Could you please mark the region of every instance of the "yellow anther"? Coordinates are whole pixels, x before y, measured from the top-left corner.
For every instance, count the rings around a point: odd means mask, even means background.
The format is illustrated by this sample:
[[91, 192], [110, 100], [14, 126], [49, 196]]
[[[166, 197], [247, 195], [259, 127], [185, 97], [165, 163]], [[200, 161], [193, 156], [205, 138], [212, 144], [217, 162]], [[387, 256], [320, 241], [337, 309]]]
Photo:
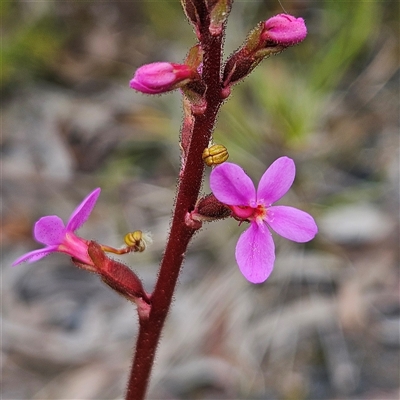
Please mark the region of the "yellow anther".
[[144, 234], [142, 231], [138, 230], [137, 231], [131, 232], [125, 235], [124, 240], [128, 247], [133, 248], [133, 250], [139, 252], [143, 252], [146, 248], [147, 241], [148, 243], [150, 239], [150, 238], [148, 234]]
[[217, 144], [216, 144], [204, 149], [204, 150], [202, 154], [202, 158], [206, 165], [211, 167], [222, 163], [226, 161], [229, 157], [228, 151], [227, 150], [225, 146]]

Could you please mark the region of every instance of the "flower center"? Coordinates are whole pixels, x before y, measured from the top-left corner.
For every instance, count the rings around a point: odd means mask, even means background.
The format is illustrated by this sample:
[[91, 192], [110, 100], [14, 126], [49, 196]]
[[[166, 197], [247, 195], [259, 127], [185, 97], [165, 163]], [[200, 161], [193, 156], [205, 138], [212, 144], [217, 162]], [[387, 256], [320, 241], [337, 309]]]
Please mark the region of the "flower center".
[[254, 210], [253, 215], [249, 219], [252, 221], [261, 222], [265, 220], [266, 219], [267, 209], [264, 205], [259, 204]]
[[89, 256], [87, 251], [88, 247], [89, 241], [86, 240], [77, 236], [72, 232], [66, 232], [63, 242], [59, 245], [57, 251], [65, 253], [75, 258], [84, 263], [89, 265], [93, 265], [93, 262]]
[[267, 208], [263, 205], [260, 205], [260, 204], [255, 207], [245, 206], [229, 206], [231, 209], [235, 217], [240, 220], [256, 221], [260, 221], [265, 220], [267, 212]]

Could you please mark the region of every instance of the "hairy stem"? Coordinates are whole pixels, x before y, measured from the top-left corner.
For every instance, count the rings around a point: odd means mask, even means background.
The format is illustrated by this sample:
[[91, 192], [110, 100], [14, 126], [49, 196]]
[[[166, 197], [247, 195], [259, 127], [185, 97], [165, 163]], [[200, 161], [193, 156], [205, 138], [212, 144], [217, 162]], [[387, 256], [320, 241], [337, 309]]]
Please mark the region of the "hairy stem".
[[211, 36], [207, 29], [203, 29], [202, 36], [202, 46], [204, 51], [203, 76], [207, 89], [205, 96], [207, 107], [203, 114], [195, 116], [192, 136], [187, 154], [187, 159], [183, 170], [178, 188], [171, 229], [163, 258], [161, 262], [160, 270], [157, 282], [151, 298], [152, 305], [150, 314], [147, 320], [140, 319], [140, 326], [127, 393], [126, 400], [143, 400], [145, 396], [157, 347], [165, 320], [168, 313], [187, 247], [195, 231], [185, 225], [185, 214], [193, 209], [198, 198], [204, 170], [204, 164], [201, 156], [204, 149], [208, 146], [212, 133], [219, 108], [222, 102], [221, 95], [220, 71], [221, 65], [222, 36]]

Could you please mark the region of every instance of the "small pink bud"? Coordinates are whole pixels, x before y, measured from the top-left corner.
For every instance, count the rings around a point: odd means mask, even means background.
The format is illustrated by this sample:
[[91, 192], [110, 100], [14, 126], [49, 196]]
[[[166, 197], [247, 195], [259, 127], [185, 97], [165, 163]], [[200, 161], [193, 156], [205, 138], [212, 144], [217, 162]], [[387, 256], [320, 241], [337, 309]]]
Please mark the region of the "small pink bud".
[[193, 79], [197, 77], [197, 72], [187, 65], [183, 64], [178, 64], [166, 62], [157, 62], [155, 63], [147, 64], [137, 69], [133, 78], [130, 82], [130, 87], [143, 93], [150, 94], [160, 94], [175, 89], [184, 85]]
[[303, 18], [297, 18], [287, 14], [279, 14], [267, 20], [264, 24], [264, 29], [261, 35], [262, 40], [275, 42], [279, 45], [288, 46], [299, 43], [304, 40], [307, 34], [307, 30]]

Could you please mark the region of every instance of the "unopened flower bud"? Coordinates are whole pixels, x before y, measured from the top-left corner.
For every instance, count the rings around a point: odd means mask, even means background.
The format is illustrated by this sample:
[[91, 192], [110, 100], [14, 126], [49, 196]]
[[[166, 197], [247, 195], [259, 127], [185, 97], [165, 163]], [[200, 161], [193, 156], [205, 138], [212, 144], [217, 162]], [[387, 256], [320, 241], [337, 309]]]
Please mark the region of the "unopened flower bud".
[[231, 212], [230, 208], [218, 200], [213, 194], [210, 194], [198, 200], [194, 211], [191, 212], [191, 216], [193, 220], [198, 221], [212, 221], [226, 218], [230, 216]]
[[265, 21], [264, 25], [264, 29], [261, 35], [262, 40], [274, 42], [279, 45], [288, 46], [294, 45], [304, 40], [307, 34], [307, 29], [303, 19], [286, 14], [279, 14]]
[[166, 62], [157, 62], [155, 63], [147, 64], [137, 69], [133, 78], [130, 82], [130, 87], [143, 93], [150, 94], [158, 94], [173, 90], [186, 84], [192, 80], [199, 78], [198, 73], [189, 66], [185, 64], [178, 64]]
[[[242, 47], [235, 52], [228, 60], [224, 68], [223, 81], [223, 89], [227, 88], [231, 86], [244, 78], [264, 59], [274, 54], [278, 54], [287, 48], [303, 41], [307, 34], [307, 30], [303, 19], [294, 17], [287, 14], [280, 14], [271, 18], [264, 22], [260, 22], [248, 35]], [[229, 91], [222, 90], [222, 96], [229, 95]]]

